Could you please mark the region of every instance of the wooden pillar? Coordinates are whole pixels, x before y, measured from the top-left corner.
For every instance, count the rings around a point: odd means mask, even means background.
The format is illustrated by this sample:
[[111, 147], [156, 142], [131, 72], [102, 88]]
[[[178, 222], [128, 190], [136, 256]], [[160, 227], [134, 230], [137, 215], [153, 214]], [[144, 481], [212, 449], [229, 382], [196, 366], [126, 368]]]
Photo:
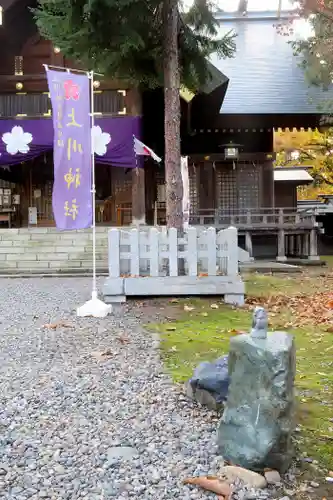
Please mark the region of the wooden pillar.
[[251, 232], [247, 231], [245, 234], [245, 246], [246, 250], [249, 254], [250, 258], [253, 257], [253, 249], [252, 240], [252, 236]]
[[309, 260], [315, 261], [320, 260], [320, 257], [318, 255], [318, 249], [317, 245], [318, 243], [317, 238], [318, 240], [317, 232], [316, 228], [313, 228], [310, 233], [310, 251]]
[[277, 261], [283, 262], [286, 261], [285, 248], [285, 231], [282, 229], [280, 229], [278, 233], [278, 250]]
[[296, 236], [296, 251], [297, 257], [302, 257], [303, 255], [302, 237], [301, 233]]
[[306, 232], [303, 236], [303, 248], [302, 253], [304, 257], [309, 257], [309, 234], [307, 233]]
[[[132, 225], [138, 226], [146, 224], [145, 188], [145, 172], [143, 168], [132, 169]], [[126, 106], [131, 116], [142, 116], [142, 105], [141, 94], [138, 89], [131, 89], [126, 96]]]
[[288, 238], [289, 242], [288, 249], [288, 254], [292, 257], [296, 256], [295, 255], [295, 239], [294, 235], [289, 235]]
[[273, 161], [265, 161], [262, 167], [262, 185], [261, 208], [274, 208], [274, 168]]

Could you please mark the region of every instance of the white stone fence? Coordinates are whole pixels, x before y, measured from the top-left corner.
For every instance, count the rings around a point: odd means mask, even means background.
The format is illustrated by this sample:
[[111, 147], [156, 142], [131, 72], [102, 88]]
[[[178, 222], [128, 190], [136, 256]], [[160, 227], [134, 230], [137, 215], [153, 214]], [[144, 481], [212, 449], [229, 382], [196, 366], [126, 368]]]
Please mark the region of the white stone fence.
[[115, 302], [124, 301], [127, 296], [159, 296], [224, 295], [225, 302], [243, 305], [244, 301], [244, 285], [238, 273], [238, 238], [237, 229], [233, 227], [217, 232], [214, 227], [205, 230], [189, 227], [184, 233], [183, 237], [179, 237], [176, 229], [162, 230], [153, 227], [146, 230], [114, 228], [109, 231], [108, 238], [108, 248], [109, 276], [104, 285], [103, 293], [106, 302]]

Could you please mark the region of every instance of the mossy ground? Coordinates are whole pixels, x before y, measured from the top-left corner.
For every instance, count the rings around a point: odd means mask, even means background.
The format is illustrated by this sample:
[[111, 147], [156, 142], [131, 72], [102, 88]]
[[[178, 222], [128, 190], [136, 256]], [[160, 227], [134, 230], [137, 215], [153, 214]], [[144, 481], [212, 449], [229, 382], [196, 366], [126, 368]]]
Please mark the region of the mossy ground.
[[[182, 382], [188, 379], [199, 362], [216, 358], [228, 352], [230, 338], [240, 331], [248, 331], [251, 323], [251, 312], [247, 309], [238, 309], [227, 306], [217, 299], [197, 299], [189, 300], [170, 301], [168, 305], [169, 316], [177, 319], [148, 326], [161, 333], [161, 352], [167, 369], [175, 382]], [[298, 425], [300, 430], [298, 437], [300, 452], [304, 452], [310, 457], [317, 460], [324, 466], [331, 470], [333, 469], [333, 333], [329, 333], [326, 326], [309, 325], [305, 328], [297, 328], [288, 330], [295, 336], [297, 352]], [[330, 264], [327, 268], [306, 271], [299, 275], [268, 276], [254, 275], [245, 276], [248, 295], [265, 298], [282, 294], [290, 296], [302, 293], [310, 294], [327, 286], [327, 280], [332, 279]], [[275, 330], [280, 328], [291, 316], [286, 308], [270, 318], [270, 329]]]

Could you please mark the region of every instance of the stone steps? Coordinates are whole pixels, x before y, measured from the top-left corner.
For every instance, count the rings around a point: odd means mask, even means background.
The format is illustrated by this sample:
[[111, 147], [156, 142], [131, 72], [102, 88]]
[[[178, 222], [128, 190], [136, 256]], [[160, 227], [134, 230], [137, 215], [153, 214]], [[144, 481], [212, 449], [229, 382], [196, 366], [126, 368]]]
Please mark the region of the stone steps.
[[[70, 270], [92, 271], [92, 229], [86, 230], [61, 232], [54, 228], [23, 228], [21, 229], [0, 229], [0, 273], [18, 274], [23, 273], [35, 273], [66, 272]], [[108, 227], [96, 228], [96, 267], [104, 271], [108, 269]], [[250, 260], [247, 252], [239, 248], [239, 262], [246, 262]]]
[[[24, 228], [20, 229], [0, 229], [0, 273], [42, 273], [76, 271], [92, 271], [92, 231], [88, 230], [65, 232], [60, 232], [53, 228]], [[108, 228], [97, 228], [96, 235], [96, 263], [97, 269], [104, 270], [108, 269]]]
[[[6, 271], [24, 270], [29, 271], [44, 271], [53, 270], [59, 272], [67, 270], [75, 269], [90, 270], [92, 269], [92, 259], [77, 260], [73, 259], [73, 260], [64, 261], [62, 260], [32, 261], [12, 261], [0, 262], [0, 273]], [[104, 260], [96, 260], [96, 268], [105, 270], [108, 269], [108, 262]]]

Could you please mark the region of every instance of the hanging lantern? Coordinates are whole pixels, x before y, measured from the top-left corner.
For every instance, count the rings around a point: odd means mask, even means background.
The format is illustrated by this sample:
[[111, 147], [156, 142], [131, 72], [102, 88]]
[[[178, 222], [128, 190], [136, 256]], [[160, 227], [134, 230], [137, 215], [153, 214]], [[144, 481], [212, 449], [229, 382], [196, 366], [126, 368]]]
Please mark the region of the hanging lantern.
[[231, 159], [229, 160], [234, 160], [238, 159], [239, 155], [239, 148], [243, 145], [239, 144], [236, 144], [231, 142], [227, 144], [223, 144], [218, 147], [223, 148], [224, 148], [224, 157], [226, 160]]
[[238, 158], [238, 148], [232, 147], [228, 147], [227, 149], [226, 147], [224, 151], [225, 155], [225, 159], [234, 159]]

